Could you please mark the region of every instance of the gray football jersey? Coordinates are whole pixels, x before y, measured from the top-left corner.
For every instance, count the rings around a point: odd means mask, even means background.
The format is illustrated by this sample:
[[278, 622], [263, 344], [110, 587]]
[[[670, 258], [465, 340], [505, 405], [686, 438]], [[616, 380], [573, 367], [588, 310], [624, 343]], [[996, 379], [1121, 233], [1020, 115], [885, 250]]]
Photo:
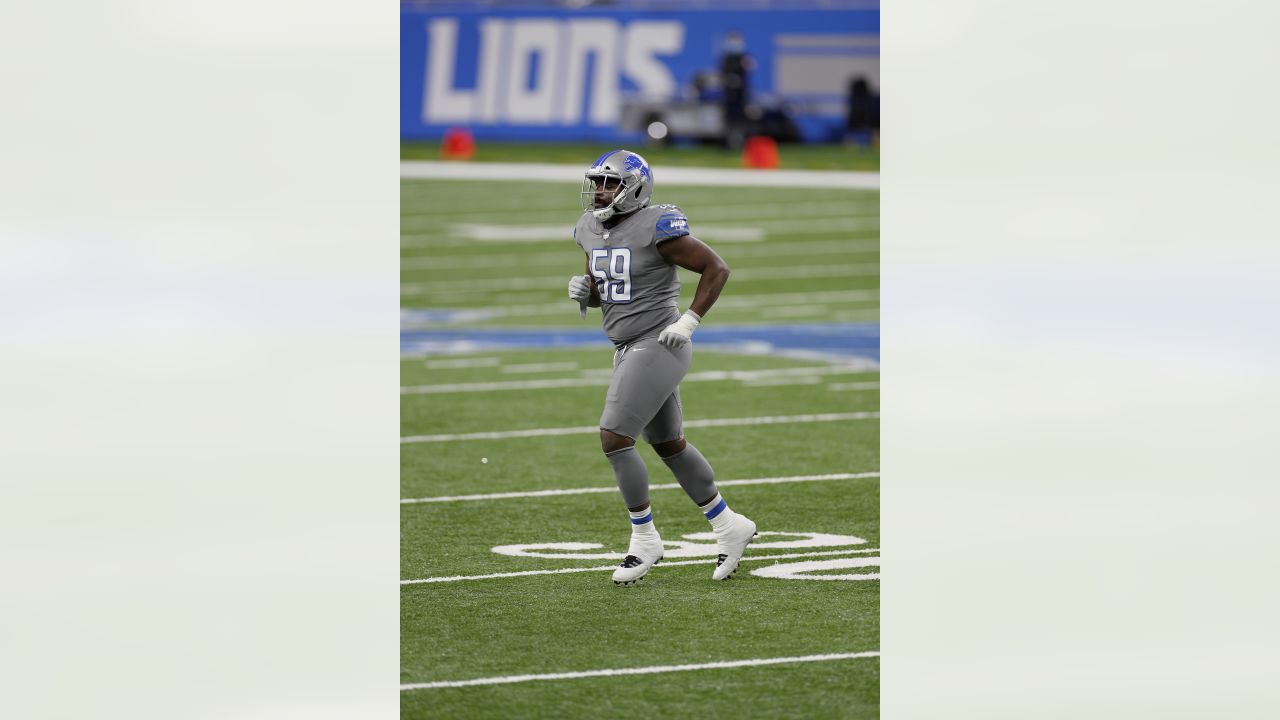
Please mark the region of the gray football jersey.
[[674, 205], [650, 205], [635, 212], [611, 228], [607, 228], [589, 212], [583, 213], [574, 230], [574, 239], [588, 256], [602, 304], [603, 330], [615, 344], [622, 345], [647, 336], [657, 335], [664, 328], [679, 318], [678, 303], [681, 288], [676, 266], [662, 257], [657, 248], [659, 242], [689, 234], [688, 221], [680, 208]]

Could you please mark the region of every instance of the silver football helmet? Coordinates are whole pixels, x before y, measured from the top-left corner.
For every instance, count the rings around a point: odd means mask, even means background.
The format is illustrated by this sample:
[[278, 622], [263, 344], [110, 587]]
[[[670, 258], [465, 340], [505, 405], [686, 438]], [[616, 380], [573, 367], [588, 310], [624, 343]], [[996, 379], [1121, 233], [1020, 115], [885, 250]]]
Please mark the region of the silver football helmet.
[[[649, 165], [639, 154], [623, 149], [608, 152], [598, 157], [585, 174], [580, 195], [583, 212], [590, 211], [599, 220], [604, 221], [618, 214], [626, 214], [645, 207], [649, 204], [653, 189], [653, 176]], [[599, 190], [612, 190], [618, 188], [610, 204], [601, 208], [595, 208], [595, 200]]]

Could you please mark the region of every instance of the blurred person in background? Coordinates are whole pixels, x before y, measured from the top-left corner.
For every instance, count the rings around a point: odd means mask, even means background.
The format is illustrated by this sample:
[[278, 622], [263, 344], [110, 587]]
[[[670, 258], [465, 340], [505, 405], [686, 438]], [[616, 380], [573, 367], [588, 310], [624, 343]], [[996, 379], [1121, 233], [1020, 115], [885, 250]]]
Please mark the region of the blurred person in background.
[[[613, 373], [600, 422], [600, 441], [630, 515], [631, 537], [627, 553], [612, 577], [614, 583], [627, 586], [638, 581], [663, 557], [664, 549], [651, 512], [648, 471], [635, 446], [638, 436], [648, 441], [710, 523], [718, 544], [718, 561], [711, 578], [721, 581], [731, 576], [756, 533], [756, 523], [730, 509], [718, 491], [711, 465], [683, 435], [679, 384], [692, 364], [691, 336], [719, 296], [729, 276], [729, 268], [716, 252], [689, 233], [688, 220], [676, 204], [650, 205], [654, 181], [649, 165], [640, 155], [623, 149], [603, 153], [586, 172], [581, 193], [583, 210], [572, 236], [586, 255], [587, 274], [570, 278], [568, 296], [579, 303], [585, 318], [586, 307], [601, 307], [604, 331], [615, 346]], [[680, 315], [678, 266], [701, 275], [688, 311]]]
[[699, 102], [714, 103], [723, 101], [719, 75], [711, 71], [704, 70], [695, 74], [692, 83], [693, 96]]
[[726, 147], [737, 150], [742, 147], [747, 131], [747, 105], [749, 101], [749, 74], [754, 68], [754, 60], [746, 51], [746, 43], [741, 33], [735, 30], [727, 33], [722, 49], [720, 68]]
[[864, 149], [870, 146], [879, 128], [879, 96], [872, 94], [869, 83], [865, 77], [859, 76], [850, 80], [846, 124], [846, 141]]

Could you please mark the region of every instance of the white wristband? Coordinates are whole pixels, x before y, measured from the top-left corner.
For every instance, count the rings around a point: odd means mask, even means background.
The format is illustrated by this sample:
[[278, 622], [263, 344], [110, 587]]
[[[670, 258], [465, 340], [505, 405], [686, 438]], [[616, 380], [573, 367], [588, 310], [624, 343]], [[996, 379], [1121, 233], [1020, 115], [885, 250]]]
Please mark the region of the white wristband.
[[690, 309], [683, 314], [676, 324], [683, 329], [687, 330], [691, 334], [700, 324], [701, 317]]

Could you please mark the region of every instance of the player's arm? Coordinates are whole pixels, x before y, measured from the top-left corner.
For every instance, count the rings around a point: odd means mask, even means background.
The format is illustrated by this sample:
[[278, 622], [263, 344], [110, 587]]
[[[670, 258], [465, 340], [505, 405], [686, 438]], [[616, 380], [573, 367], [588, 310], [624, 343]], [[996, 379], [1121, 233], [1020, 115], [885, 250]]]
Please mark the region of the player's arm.
[[586, 259], [586, 277], [590, 285], [590, 297], [587, 303], [589, 307], [601, 307], [601, 302], [591, 265], [591, 259], [589, 254]]
[[659, 342], [674, 348], [689, 344], [693, 332], [718, 298], [730, 274], [727, 264], [709, 247], [689, 234], [658, 243], [657, 247], [660, 254], [668, 261], [683, 268], [699, 273], [700, 279], [690, 308], [674, 323], [666, 327], [659, 335]]
[[689, 308], [700, 319], [706, 315], [718, 298], [730, 275], [730, 269], [723, 259], [711, 248], [691, 235], [685, 235], [660, 242], [657, 246], [659, 253], [669, 262], [699, 274], [700, 278], [693, 300]]

